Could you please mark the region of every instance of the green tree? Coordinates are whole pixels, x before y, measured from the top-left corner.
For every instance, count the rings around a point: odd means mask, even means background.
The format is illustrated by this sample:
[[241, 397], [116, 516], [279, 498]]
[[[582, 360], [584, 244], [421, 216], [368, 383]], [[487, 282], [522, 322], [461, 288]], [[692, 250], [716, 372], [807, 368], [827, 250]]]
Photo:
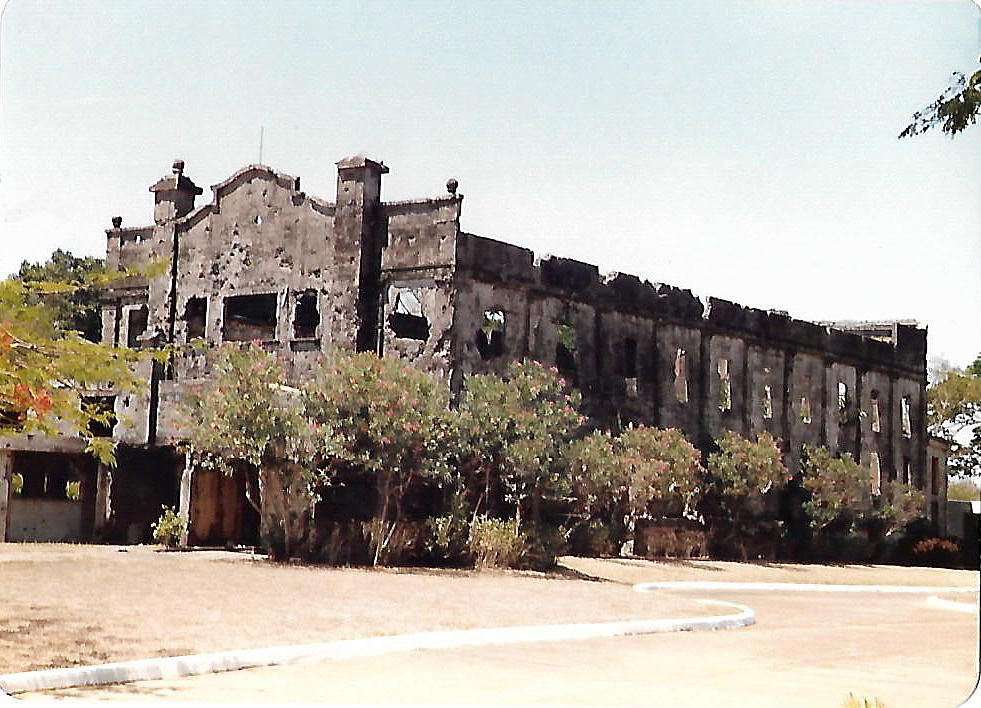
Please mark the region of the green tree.
[[96, 427], [110, 423], [111, 413], [83, 402], [87, 396], [107, 392], [122, 393], [135, 391], [137, 383], [132, 367], [142, 354], [131, 350], [116, 349], [84, 339], [77, 331], [63, 327], [56, 307], [49, 302], [48, 295], [73, 293], [78, 289], [76, 285], [33, 281], [27, 283], [15, 277], [0, 282], [0, 431], [7, 433], [62, 434], [77, 435], [86, 440], [88, 451], [104, 462], [113, 462], [114, 446], [111, 439], [94, 435]]
[[828, 537], [846, 536], [860, 530], [866, 531], [869, 541], [875, 541], [902, 528], [911, 521], [923, 515], [925, 504], [924, 495], [910, 486], [896, 480], [882, 482], [879, 495], [873, 495], [869, 470], [859, 465], [847, 454], [835, 458], [826, 448], [806, 446], [802, 465], [803, 485], [809, 496], [803, 507], [813, 530]]
[[31, 292], [27, 303], [35, 306], [43, 300], [51, 314], [55, 328], [62, 331], [75, 331], [88, 341], [97, 342], [101, 341], [101, 320], [98, 284], [100, 277], [105, 275], [104, 260], [92, 257], [75, 257], [72, 252], [56, 249], [45, 263], [30, 263], [24, 260], [15, 278], [27, 284], [62, 284], [70, 287], [53, 292]]
[[704, 489], [705, 472], [700, 463], [700, 454], [678, 429], [665, 430], [643, 426], [630, 426], [617, 437], [600, 430], [570, 444], [567, 455], [571, 476], [574, 515], [579, 524], [595, 522], [608, 528], [615, 550], [633, 534], [637, 520], [667, 517], [696, 518], [696, 509]]
[[504, 379], [491, 375], [475, 375], [467, 379], [465, 397], [460, 407], [458, 429], [462, 461], [465, 468], [476, 471], [475, 478], [484, 483], [477, 504], [490, 505], [489, 513], [499, 514], [501, 510], [493, 508], [493, 484], [498, 479], [503, 489], [503, 501], [513, 510], [518, 526], [529, 520], [534, 525], [541, 523], [541, 502], [566, 498], [569, 491], [568, 469], [563, 458], [566, 445], [574, 438], [585, 419], [578, 411], [582, 398], [576, 390], [569, 391], [565, 382], [554, 369], [548, 369], [535, 362], [511, 362]]
[[937, 99], [925, 108], [913, 114], [910, 124], [900, 133], [899, 139], [924, 133], [931, 129], [939, 127], [942, 132], [952, 137], [976, 122], [981, 104], [981, 69], [977, 69], [970, 77], [961, 72], [954, 72], [950, 83]]
[[826, 448], [806, 446], [802, 464], [802, 485], [809, 495], [803, 506], [812, 528], [817, 531], [830, 528], [846, 533], [852, 531], [857, 521], [863, 517], [871, 507], [872, 501], [870, 472], [856, 463], [849, 455], [834, 457]]
[[353, 354], [337, 351], [305, 388], [308, 411], [317, 431], [322, 456], [330, 464], [345, 464], [364, 471], [373, 481], [376, 494], [376, 507], [370, 542], [374, 565], [384, 562], [394, 535], [404, 520], [404, 503], [409, 492], [421, 483], [446, 481], [449, 477], [449, 457], [453, 449], [453, 427], [450, 420], [448, 388], [445, 383], [396, 358], [380, 358], [370, 353]]
[[963, 371], [942, 362], [933, 369], [930, 377], [935, 381], [927, 390], [928, 433], [950, 442], [951, 450], [948, 460], [948, 471], [955, 477], [981, 477], [981, 354], [975, 361]]
[[[211, 378], [189, 392], [183, 402], [183, 431], [194, 465], [231, 474], [238, 470], [246, 475], [246, 497], [260, 515], [260, 533], [273, 558], [284, 559], [303, 552], [317, 485], [330, 475], [330, 467], [320, 464], [323, 439], [309, 413], [305, 392], [289, 386], [283, 361], [254, 343], [242, 346], [226, 344], [215, 351]], [[251, 471], [258, 479], [258, 498], [251, 486]]]
[[700, 463], [700, 453], [687, 439], [681, 431], [673, 428], [664, 430], [645, 426], [630, 426], [619, 435], [619, 446], [629, 485], [630, 511], [634, 518], [666, 516], [694, 518], [705, 484], [705, 471]]
[[582, 544], [587, 551], [598, 550], [612, 554], [625, 542], [630, 516], [630, 487], [629, 474], [622, 455], [619, 439], [607, 431], [597, 430], [569, 444], [565, 455], [569, 469], [571, 530], [574, 537], [586, 534], [593, 536], [599, 533], [603, 536], [600, 549], [593, 549], [597, 542], [591, 538]]
[[778, 494], [791, 479], [791, 475], [783, 463], [781, 450], [776, 440], [767, 432], [759, 433], [755, 441], [743, 437], [732, 431], [727, 431], [716, 441], [718, 450], [709, 455], [708, 468], [711, 497], [709, 506], [714, 535], [727, 552], [735, 552], [745, 560], [749, 556], [748, 547], [773, 544], [779, 535], [780, 523], [773, 508]]
[[873, 504], [863, 520], [871, 540], [890, 535], [901, 530], [910, 522], [924, 516], [926, 508], [925, 496], [923, 492], [897, 480], [892, 480], [883, 484], [880, 495], [873, 500]]

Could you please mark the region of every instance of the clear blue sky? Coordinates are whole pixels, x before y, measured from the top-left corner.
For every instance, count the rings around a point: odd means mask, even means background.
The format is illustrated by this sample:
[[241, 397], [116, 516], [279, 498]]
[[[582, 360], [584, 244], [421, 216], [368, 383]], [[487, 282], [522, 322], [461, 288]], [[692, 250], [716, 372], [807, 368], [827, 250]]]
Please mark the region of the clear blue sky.
[[981, 125], [952, 140], [939, 134], [896, 140], [910, 116], [940, 92], [953, 70], [971, 71], [981, 53], [981, 12], [968, 0], [904, 2], [899, 0], [650, 2], [181, 2], [45, 2], [8, 0], [0, 26], [0, 273], [14, 271], [23, 259], [42, 260], [57, 246], [82, 254], [104, 254], [104, 230], [116, 214], [129, 226], [151, 222], [150, 186], [180, 156], [193, 180], [206, 188], [258, 158], [259, 128], [265, 126], [264, 163], [302, 178], [305, 191], [333, 200], [336, 160], [360, 151], [391, 166], [382, 195], [395, 200], [440, 194], [449, 175], [458, 178], [464, 200], [464, 229], [692, 290], [809, 319], [917, 319], [930, 327], [930, 355], [967, 365], [981, 349]]

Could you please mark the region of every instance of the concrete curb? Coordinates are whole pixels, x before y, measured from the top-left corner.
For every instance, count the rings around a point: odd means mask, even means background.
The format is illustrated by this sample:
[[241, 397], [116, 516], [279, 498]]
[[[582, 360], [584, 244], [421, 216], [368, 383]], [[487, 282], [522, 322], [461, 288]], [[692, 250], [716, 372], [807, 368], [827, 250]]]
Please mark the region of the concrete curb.
[[650, 582], [634, 584], [633, 589], [639, 592], [650, 592], [654, 590], [691, 590], [712, 591], [719, 590], [744, 591], [829, 592], [880, 593], [945, 593], [978, 592], [978, 588], [951, 586], [905, 586], [883, 585], [855, 585], [803, 583], [757, 582], [686, 581], [673, 581], [671, 582]]
[[945, 599], [932, 595], [926, 599], [926, 605], [938, 609], [950, 610], [967, 613], [975, 613], [979, 612], [979, 606], [975, 604], [954, 601]]
[[505, 627], [497, 628], [428, 632], [298, 645], [141, 660], [80, 667], [44, 670], [0, 675], [0, 701], [4, 690], [9, 694], [82, 686], [101, 685], [146, 680], [172, 679], [192, 675], [266, 666], [356, 658], [421, 649], [444, 649], [525, 642], [579, 640], [684, 631], [715, 630], [749, 626], [755, 623], [755, 613], [751, 608], [738, 604], [713, 600], [696, 600], [701, 603], [730, 607], [739, 610], [736, 614], [690, 618], [597, 623]]

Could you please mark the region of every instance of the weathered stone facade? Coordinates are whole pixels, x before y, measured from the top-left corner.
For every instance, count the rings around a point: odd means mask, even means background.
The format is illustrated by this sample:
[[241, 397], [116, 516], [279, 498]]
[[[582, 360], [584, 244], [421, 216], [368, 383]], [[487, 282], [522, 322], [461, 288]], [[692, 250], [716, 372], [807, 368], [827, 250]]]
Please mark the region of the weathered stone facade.
[[[213, 187], [211, 203], [194, 208], [200, 191], [175, 161], [173, 174], [150, 187], [155, 199], [153, 225], [123, 228], [118, 218], [106, 233], [108, 266], [143, 266], [152, 260], [165, 265], [150, 276], [130, 278], [105, 294], [103, 340], [121, 347], [155, 342], [185, 343], [199, 337], [211, 347], [228, 340], [257, 340], [288, 357], [293, 376], [301, 379], [322, 350], [339, 347], [400, 356], [443, 378], [457, 394], [471, 372], [501, 372], [511, 359], [530, 358], [555, 366], [582, 390], [587, 411], [601, 421], [679, 427], [703, 450], [726, 428], [747, 435], [766, 430], [783, 441], [788, 465], [795, 465], [805, 442], [849, 453], [884, 479], [910, 479], [922, 489], [927, 465], [925, 331], [910, 323], [830, 325], [798, 321], [780, 312], [748, 308], [624, 274], [601, 275], [595, 266], [562, 258], [538, 259], [527, 249], [464, 232], [460, 225], [462, 199], [454, 179], [443, 197], [390, 203], [380, 200], [383, 163], [357, 156], [339, 162], [335, 202], [331, 203], [301, 192], [299, 179], [258, 164], [247, 166]], [[207, 349], [166, 366], [146, 364], [144, 393], [116, 400], [118, 440], [150, 452], [179, 440], [175, 411], [183, 387], [207, 374]]]

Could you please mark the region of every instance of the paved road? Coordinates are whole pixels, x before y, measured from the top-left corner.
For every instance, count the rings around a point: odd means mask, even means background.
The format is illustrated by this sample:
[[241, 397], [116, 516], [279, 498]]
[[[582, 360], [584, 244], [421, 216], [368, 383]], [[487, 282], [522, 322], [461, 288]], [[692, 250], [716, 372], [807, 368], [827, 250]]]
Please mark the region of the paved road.
[[[958, 706], [972, 692], [978, 677], [978, 616], [929, 607], [925, 595], [827, 594], [752, 592], [730, 593], [713, 592], [710, 596], [749, 605], [757, 611], [757, 625], [743, 629], [563, 643], [542, 643], [450, 651], [428, 651], [302, 666], [286, 666], [90, 689], [69, 689], [25, 698], [77, 697], [88, 700], [237, 702], [579, 704], [701, 706], [841, 706], [850, 691], [860, 698], [880, 698], [887, 708]], [[960, 595], [956, 600], [977, 602], [977, 595]]]

